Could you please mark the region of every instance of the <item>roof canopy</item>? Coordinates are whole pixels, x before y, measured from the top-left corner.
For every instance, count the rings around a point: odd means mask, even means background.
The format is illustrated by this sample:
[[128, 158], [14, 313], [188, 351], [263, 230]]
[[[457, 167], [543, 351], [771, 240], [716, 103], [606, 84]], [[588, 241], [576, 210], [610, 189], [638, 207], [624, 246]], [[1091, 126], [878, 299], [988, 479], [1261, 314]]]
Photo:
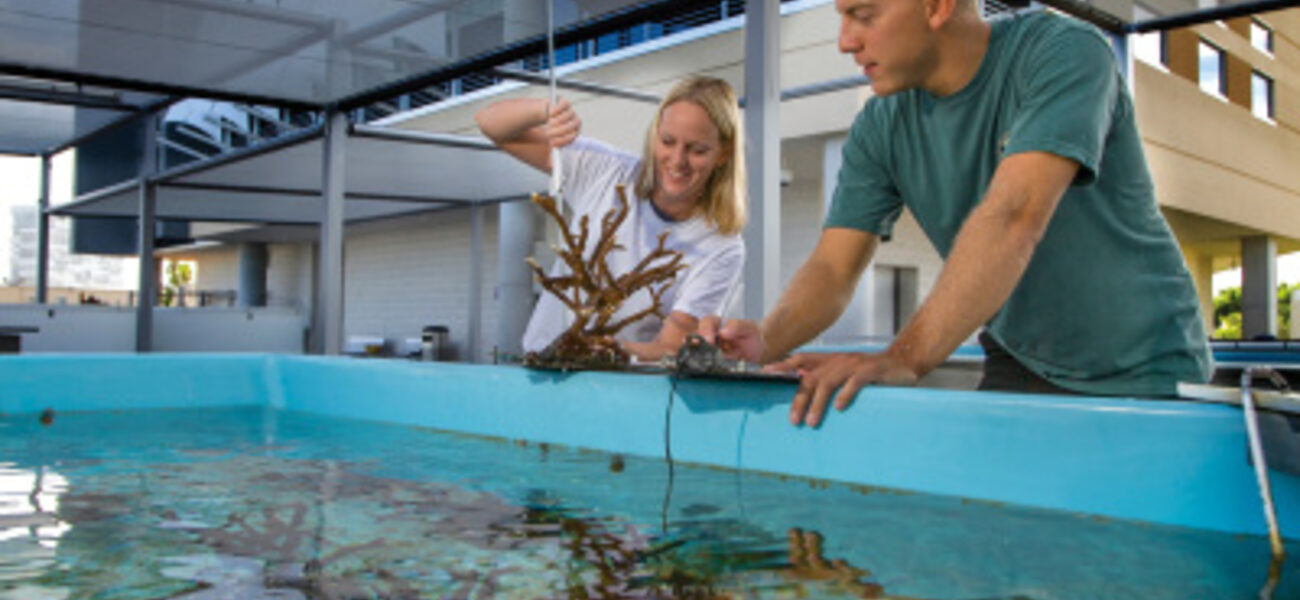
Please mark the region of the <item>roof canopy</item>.
[[[547, 177], [476, 138], [395, 131], [354, 125], [345, 143], [345, 220], [350, 222], [391, 217], [455, 206], [519, 199], [523, 190], [545, 190]], [[157, 219], [316, 225], [321, 217], [323, 134], [319, 126], [249, 150], [185, 166], [154, 177]], [[67, 204], [51, 208], [50, 213], [67, 216], [132, 217], [139, 215], [139, 181], [134, 179], [84, 195]]]
[[[600, 34], [723, 0], [6, 0], [0, 3], [0, 153], [38, 154], [63, 147], [121, 117], [172, 98], [195, 97], [301, 109], [354, 108], [447, 81], [457, 76], [541, 55], [545, 67], [546, 33], [552, 23], [557, 47]], [[1046, 0], [1050, 4], [1116, 31], [1134, 27], [1135, 9], [1131, 0]], [[1192, 17], [1210, 18], [1197, 0], [1150, 0], [1139, 11], [1147, 25]], [[1230, 14], [1268, 10], [1293, 5], [1292, 0], [1223, 1], [1209, 11]], [[725, 0], [733, 12], [744, 10], [742, 0]]]

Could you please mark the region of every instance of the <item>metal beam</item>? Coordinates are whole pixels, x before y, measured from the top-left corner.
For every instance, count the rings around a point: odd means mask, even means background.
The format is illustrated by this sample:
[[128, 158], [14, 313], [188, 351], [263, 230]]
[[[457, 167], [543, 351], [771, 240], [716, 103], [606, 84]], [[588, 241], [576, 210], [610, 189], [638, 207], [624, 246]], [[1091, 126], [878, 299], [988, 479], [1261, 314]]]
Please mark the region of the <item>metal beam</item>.
[[[556, 78], [556, 86], [560, 88], [577, 90], [638, 101], [657, 105], [661, 100], [660, 96], [608, 85], [570, 79]], [[506, 67], [495, 67], [491, 72], [503, 78], [516, 80], [539, 85], [549, 85], [550, 81], [548, 76], [516, 68]]]
[[351, 129], [353, 136], [358, 137], [421, 143], [440, 146], [468, 148], [494, 151], [500, 151], [499, 147], [483, 137], [419, 131], [360, 124], [352, 124]]
[[1125, 33], [1144, 33], [1152, 31], [1160, 31], [1244, 16], [1296, 7], [1296, 0], [1263, 0], [1255, 2], [1245, 2], [1220, 6], [1171, 16], [1159, 17], [1128, 25], [1125, 29]]
[[137, 106], [125, 103], [120, 100], [120, 95], [106, 94], [95, 94], [54, 89], [38, 89], [29, 87], [0, 84], [0, 99], [90, 108], [131, 112], [138, 110]]

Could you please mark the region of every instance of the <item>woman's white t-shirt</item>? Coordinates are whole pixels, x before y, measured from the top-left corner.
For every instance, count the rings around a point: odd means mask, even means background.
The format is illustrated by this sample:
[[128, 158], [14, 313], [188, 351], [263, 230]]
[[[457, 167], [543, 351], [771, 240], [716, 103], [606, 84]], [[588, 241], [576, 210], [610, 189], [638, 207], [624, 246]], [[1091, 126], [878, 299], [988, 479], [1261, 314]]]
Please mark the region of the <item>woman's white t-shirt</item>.
[[[615, 278], [628, 272], [657, 246], [660, 233], [669, 231], [664, 247], [682, 253], [686, 268], [681, 271], [663, 296], [663, 314], [680, 311], [698, 318], [720, 314], [732, 300], [742, 272], [745, 254], [742, 239], [737, 235], [721, 235], [702, 215], [676, 222], [662, 219], [649, 200], [634, 197], [634, 181], [640, 159], [593, 140], [580, 138], [561, 149], [564, 187], [562, 197], [574, 212], [570, 228], [575, 231], [581, 215], [589, 215], [589, 241], [584, 258], [589, 258], [599, 234], [601, 220], [606, 213], [618, 206], [617, 185], [624, 184], [629, 201], [629, 214], [619, 227], [615, 239], [624, 249], [614, 249], [607, 254], [607, 262]], [[572, 312], [548, 291], [542, 291], [524, 335], [523, 349], [529, 352], [542, 351], [573, 323]], [[654, 340], [662, 326], [662, 318], [650, 314], [626, 327], [615, 336], [621, 340], [643, 342]], [[649, 290], [643, 288], [623, 303], [611, 323], [649, 307], [652, 301]], [[558, 258], [548, 273], [554, 277], [569, 270]]]

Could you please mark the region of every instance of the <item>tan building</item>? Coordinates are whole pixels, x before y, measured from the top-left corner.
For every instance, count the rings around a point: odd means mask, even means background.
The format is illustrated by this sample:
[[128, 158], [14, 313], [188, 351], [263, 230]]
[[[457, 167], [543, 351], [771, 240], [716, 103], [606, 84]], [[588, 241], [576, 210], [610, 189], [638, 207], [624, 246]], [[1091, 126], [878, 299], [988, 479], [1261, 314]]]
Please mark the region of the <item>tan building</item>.
[[1300, 10], [1295, 8], [1173, 30], [1146, 42], [1147, 52], [1140, 49], [1145, 42], [1137, 41], [1132, 77], [1140, 125], [1161, 205], [1179, 240], [1196, 279], [1206, 314], [1210, 313], [1212, 273], [1242, 266], [1245, 300], [1243, 335], [1279, 334], [1276, 321], [1276, 255], [1300, 250]]

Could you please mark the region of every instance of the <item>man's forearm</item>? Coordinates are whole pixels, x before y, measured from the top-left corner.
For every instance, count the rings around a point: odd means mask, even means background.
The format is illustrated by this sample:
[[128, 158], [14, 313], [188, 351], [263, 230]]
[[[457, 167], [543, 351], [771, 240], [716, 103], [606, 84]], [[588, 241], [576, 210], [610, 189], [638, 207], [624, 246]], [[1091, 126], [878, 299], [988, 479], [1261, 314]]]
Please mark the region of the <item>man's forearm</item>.
[[857, 278], [837, 277], [829, 266], [823, 262], [809, 261], [800, 268], [773, 310], [763, 321], [760, 330], [763, 338], [764, 350], [759, 362], [766, 363], [774, 361], [807, 342], [832, 325], [848, 305], [857, 284]]

